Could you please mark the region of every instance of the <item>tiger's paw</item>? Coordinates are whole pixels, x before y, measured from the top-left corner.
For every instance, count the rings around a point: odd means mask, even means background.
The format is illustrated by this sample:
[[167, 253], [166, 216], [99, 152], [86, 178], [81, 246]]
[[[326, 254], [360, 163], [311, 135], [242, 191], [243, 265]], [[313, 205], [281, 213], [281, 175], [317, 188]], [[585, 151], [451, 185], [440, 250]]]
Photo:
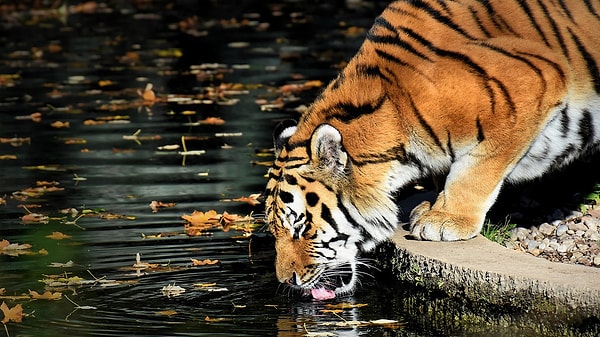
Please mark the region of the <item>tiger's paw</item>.
[[410, 217], [411, 230], [410, 232], [411, 236], [418, 240], [441, 241], [452, 241], [467, 240], [476, 236], [480, 230], [478, 224], [474, 221], [468, 218], [451, 214], [436, 210], [432, 210], [430, 202], [424, 201], [412, 210]]

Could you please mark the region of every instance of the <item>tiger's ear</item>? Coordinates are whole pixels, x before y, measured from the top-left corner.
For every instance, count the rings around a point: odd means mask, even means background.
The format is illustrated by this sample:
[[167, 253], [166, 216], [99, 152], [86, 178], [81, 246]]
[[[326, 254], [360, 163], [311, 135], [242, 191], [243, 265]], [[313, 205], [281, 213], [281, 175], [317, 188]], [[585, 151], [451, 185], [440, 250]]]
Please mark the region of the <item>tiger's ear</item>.
[[277, 125], [274, 132], [273, 136], [273, 140], [275, 149], [275, 155], [278, 156], [290, 137], [295, 131], [297, 122], [293, 120], [285, 120]]
[[348, 163], [348, 156], [343, 147], [342, 140], [342, 136], [338, 130], [329, 124], [322, 124], [315, 129], [311, 138], [311, 160], [314, 167], [324, 170], [334, 175], [342, 175]]

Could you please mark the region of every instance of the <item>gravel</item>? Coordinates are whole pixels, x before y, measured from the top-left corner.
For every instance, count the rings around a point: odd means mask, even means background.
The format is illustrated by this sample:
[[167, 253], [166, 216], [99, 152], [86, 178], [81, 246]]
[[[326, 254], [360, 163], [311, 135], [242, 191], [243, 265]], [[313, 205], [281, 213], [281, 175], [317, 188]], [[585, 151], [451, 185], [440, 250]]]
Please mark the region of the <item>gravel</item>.
[[563, 219], [554, 221], [550, 223], [546, 222], [529, 228], [518, 227], [511, 230], [511, 239], [504, 243], [506, 247], [520, 251], [555, 262], [578, 264], [595, 267], [600, 267], [600, 208], [596, 207], [585, 214], [574, 211]]

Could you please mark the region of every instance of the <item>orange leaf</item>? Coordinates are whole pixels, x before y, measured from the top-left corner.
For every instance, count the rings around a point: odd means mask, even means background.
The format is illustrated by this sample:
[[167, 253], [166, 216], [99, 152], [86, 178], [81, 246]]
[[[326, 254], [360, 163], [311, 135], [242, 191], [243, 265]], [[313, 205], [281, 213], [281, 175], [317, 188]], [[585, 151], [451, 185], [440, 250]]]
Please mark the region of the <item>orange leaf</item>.
[[187, 221], [192, 225], [211, 224], [216, 224], [220, 218], [219, 214], [214, 210], [210, 210], [206, 212], [195, 211], [190, 215], [183, 214], [182, 218]]
[[58, 292], [53, 293], [49, 291], [44, 292], [43, 294], [39, 294], [39, 293], [35, 291], [29, 290], [29, 295], [30, 293], [31, 298], [35, 299], [52, 300], [58, 300], [62, 298], [62, 293]]
[[0, 310], [3, 312], [4, 316], [3, 320], [1, 321], [0, 322], [4, 324], [5, 324], [10, 321], [17, 322], [22, 322], [23, 312], [21, 304], [18, 304], [11, 308], [8, 307], [4, 301], [0, 306]]
[[262, 195], [259, 193], [255, 194], [252, 194], [247, 197], [243, 196], [239, 198], [232, 199], [233, 201], [244, 202], [245, 202], [253, 206], [260, 204], [260, 201], [256, 200]]
[[220, 261], [218, 260], [209, 260], [211, 259], [200, 260], [192, 258], [190, 258], [192, 262], [193, 265], [196, 266], [213, 265], [218, 263]]
[[221, 119], [223, 118], [215, 117], [207, 117], [206, 119], [202, 120], [199, 121], [200, 124], [211, 125], [221, 125], [225, 124], [225, 120]]
[[60, 240], [72, 238], [70, 235], [67, 235], [61, 232], [54, 232], [50, 235], [47, 235], [46, 238], [49, 238], [55, 240]]

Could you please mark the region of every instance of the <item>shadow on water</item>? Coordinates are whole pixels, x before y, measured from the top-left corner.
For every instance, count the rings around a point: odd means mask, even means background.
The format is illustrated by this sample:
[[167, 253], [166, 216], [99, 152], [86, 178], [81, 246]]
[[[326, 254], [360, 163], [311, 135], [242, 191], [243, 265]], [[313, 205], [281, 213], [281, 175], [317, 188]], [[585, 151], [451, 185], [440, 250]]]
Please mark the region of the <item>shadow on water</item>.
[[[24, 315], [22, 322], [7, 322], [5, 331], [11, 336], [186, 336], [267, 336], [351, 336], [360, 335], [393, 336], [445, 335], [464, 330], [432, 325], [407, 308], [404, 288], [367, 278], [357, 295], [339, 301], [367, 306], [338, 309], [290, 293], [274, 281], [272, 241], [258, 223], [251, 236], [241, 230], [213, 227], [196, 236], [185, 235], [182, 215], [198, 210], [245, 215], [262, 212], [262, 206], [222, 201], [262, 192], [267, 168], [260, 163], [273, 159], [264, 153], [271, 145], [271, 129], [280, 120], [295, 116], [297, 108], [313, 99], [322, 86], [305, 84], [311, 81], [329, 81], [360, 45], [365, 29], [382, 6], [379, 2], [357, 2], [362, 8], [345, 8], [341, 1], [272, 2], [252, 1], [154, 1], [71, 2], [62, 6], [54, 1], [14, 1], [0, 4], [1, 23], [0, 90], [0, 198], [0, 239], [20, 245], [0, 256], [0, 298], [10, 309], [21, 304]], [[61, 293], [60, 300], [33, 299], [29, 291]], [[153, 213], [149, 205], [153, 200], [177, 204]], [[396, 320], [396, 324], [356, 324], [379, 319]], [[152, 83], [155, 100], [143, 95], [147, 83]], [[215, 264], [192, 266], [192, 260], [218, 260]], [[486, 325], [477, 322], [470, 331], [486, 331]], [[48, 238], [54, 231], [70, 236], [64, 239]], [[225, 123], [211, 123], [209, 117], [220, 117]]]

